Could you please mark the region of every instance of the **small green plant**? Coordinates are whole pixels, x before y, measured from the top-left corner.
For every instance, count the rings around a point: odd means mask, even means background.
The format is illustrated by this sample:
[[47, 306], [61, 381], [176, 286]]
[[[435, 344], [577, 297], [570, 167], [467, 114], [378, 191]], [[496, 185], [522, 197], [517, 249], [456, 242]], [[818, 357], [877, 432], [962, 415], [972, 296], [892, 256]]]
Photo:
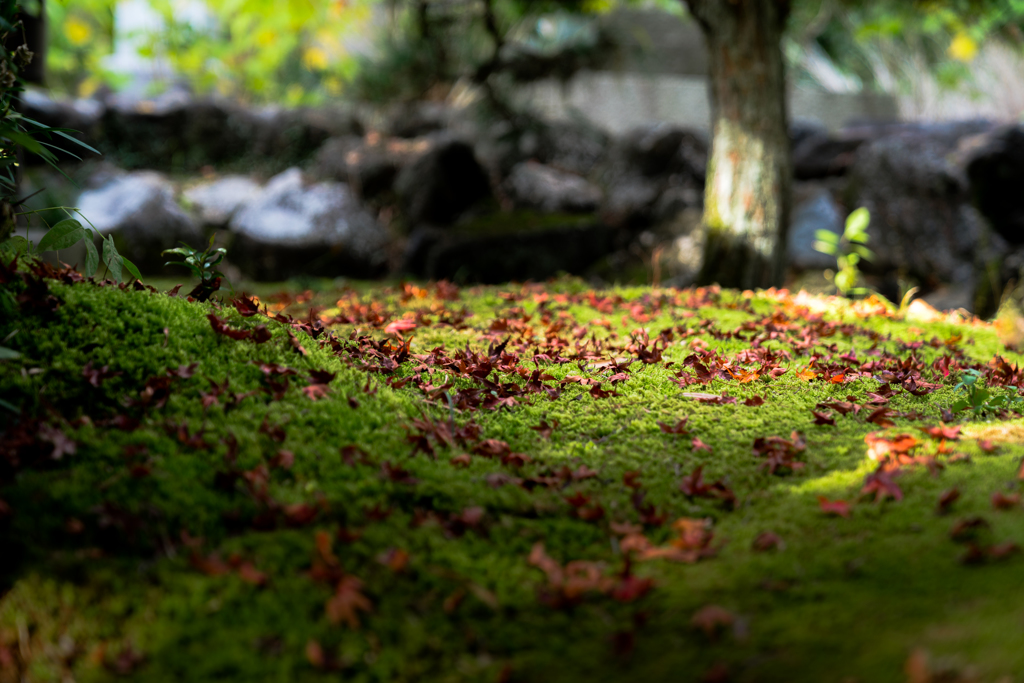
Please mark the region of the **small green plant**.
[[[69, 217], [53, 225], [36, 246], [25, 237], [14, 236], [0, 244], [0, 252], [16, 255], [37, 256], [43, 252], [60, 250], [69, 248], [80, 242], [84, 242], [86, 255], [82, 273], [88, 277], [95, 276], [102, 261], [106, 269], [105, 274], [119, 284], [124, 280], [124, 270], [137, 280], [142, 280], [141, 274], [135, 265], [125, 257], [119, 254], [111, 235], [102, 236], [91, 223], [88, 228], [76, 219]], [[70, 216], [79, 210], [69, 207], [55, 207], [67, 212]], [[101, 251], [96, 249], [95, 240], [101, 241]], [[33, 211], [16, 215], [26, 215], [40, 211]]]
[[985, 386], [984, 376], [980, 371], [969, 369], [964, 371], [955, 389], [964, 392], [964, 396], [952, 404], [951, 408], [952, 412], [959, 412], [970, 409], [976, 417], [986, 412], [997, 412], [1011, 410], [1021, 412], [1024, 408], [1024, 397], [1018, 395], [1017, 388], [1012, 386], [1005, 387], [1001, 393], [996, 394]]
[[857, 286], [861, 275], [858, 266], [861, 260], [874, 260], [874, 254], [866, 245], [869, 239], [867, 229], [870, 223], [870, 212], [864, 208], [859, 208], [850, 214], [846, 222], [844, 231], [841, 236], [829, 230], [817, 230], [816, 235], [815, 250], [836, 257], [838, 267], [836, 271], [828, 270], [824, 274], [834, 285], [838, 293], [843, 296], [867, 294], [868, 289]]
[[164, 265], [176, 265], [186, 267], [203, 282], [211, 282], [217, 277], [224, 277], [222, 272], [212, 269], [226, 257], [226, 249], [222, 247], [213, 247], [214, 237], [211, 236], [209, 243], [206, 249], [202, 251], [195, 249], [183, 242], [181, 247], [165, 250], [162, 255], [172, 254], [182, 256], [184, 261], [169, 261]]
[[214, 247], [214, 239], [212, 235], [207, 246], [203, 251], [195, 249], [183, 242], [181, 247], [165, 250], [162, 255], [177, 255], [182, 257], [183, 261], [168, 261], [165, 266], [174, 265], [183, 266], [192, 272], [201, 281], [190, 294], [201, 301], [205, 301], [220, 287], [221, 281], [225, 276], [221, 271], [213, 269], [226, 257], [226, 249], [222, 247]]

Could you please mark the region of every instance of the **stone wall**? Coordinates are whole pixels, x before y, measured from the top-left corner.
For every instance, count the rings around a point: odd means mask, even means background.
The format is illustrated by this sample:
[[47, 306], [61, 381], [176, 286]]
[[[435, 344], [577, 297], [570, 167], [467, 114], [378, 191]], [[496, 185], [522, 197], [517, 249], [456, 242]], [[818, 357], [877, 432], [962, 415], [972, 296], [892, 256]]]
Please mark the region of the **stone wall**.
[[[711, 110], [706, 77], [697, 76], [601, 71], [579, 72], [572, 80], [564, 84], [551, 79], [524, 86], [519, 96], [521, 104], [531, 107], [543, 116], [555, 120], [583, 119], [613, 134], [621, 134], [638, 126], [658, 122], [664, 122], [709, 132], [711, 123]], [[792, 119], [818, 123], [836, 132], [851, 121], [896, 121], [900, 117], [896, 101], [887, 95], [835, 93], [799, 88], [790, 92], [790, 110]]]

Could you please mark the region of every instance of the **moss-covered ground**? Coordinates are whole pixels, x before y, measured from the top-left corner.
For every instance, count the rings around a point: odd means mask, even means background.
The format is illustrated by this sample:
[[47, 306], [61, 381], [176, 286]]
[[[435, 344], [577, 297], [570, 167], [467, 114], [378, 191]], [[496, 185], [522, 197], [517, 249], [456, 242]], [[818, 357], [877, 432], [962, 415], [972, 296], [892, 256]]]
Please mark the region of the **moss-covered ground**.
[[863, 681], [1024, 681], [1024, 560], [1013, 552], [1024, 540], [1024, 512], [1019, 499], [1024, 422], [1006, 408], [951, 413], [965, 369], [975, 368], [994, 395], [1015, 395], [1017, 355], [1002, 347], [990, 325], [905, 321], [878, 305], [765, 293], [629, 289], [594, 292], [578, 281], [457, 290], [447, 285], [259, 290], [259, 299], [202, 303], [154, 290], [92, 283], [23, 264], [18, 271], [0, 270], [0, 344], [21, 354], [0, 364], [0, 681], [11, 681]]

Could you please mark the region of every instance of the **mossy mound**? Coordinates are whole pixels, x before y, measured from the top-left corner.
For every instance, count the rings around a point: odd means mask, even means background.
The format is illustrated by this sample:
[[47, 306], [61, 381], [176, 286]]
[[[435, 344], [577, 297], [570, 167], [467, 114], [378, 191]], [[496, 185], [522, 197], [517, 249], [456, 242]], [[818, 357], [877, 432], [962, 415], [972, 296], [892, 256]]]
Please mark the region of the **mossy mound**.
[[260, 292], [262, 299], [203, 304], [142, 288], [85, 282], [76, 273], [0, 271], [0, 343], [22, 354], [0, 363], [4, 432], [0, 440], [0, 680], [291, 681], [340, 679], [365, 681], [904, 680], [906, 664], [946, 680], [1003, 680], [1022, 671], [1020, 563], [1012, 545], [1024, 543], [1024, 512], [1017, 498], [1024, 421], [1005, 411], [947, 412], [965, 394], [955, 386], [968, 368], [977, 370], [995, 395], [1015, 395], [1016, 361], [985, 324], [904, 322], [880, 305], [762, 293], [628, 289], [594, 292], [578, 281], [458, 290], [450, 285]]

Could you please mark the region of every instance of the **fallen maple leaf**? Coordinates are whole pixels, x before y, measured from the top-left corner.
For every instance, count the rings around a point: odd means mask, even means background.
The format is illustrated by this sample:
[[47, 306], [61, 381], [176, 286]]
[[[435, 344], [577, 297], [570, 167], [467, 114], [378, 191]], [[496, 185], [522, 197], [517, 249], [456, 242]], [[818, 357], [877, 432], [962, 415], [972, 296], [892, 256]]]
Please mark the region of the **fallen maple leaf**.
[[252, 585], [259, 587], [265, 586], [269, 582], [269, 577], [265, 573], [258, 570], [252, 562], [242, 562], [236, 569], [238, 575], [241, 580]]
[[896, 424], [889, 418], [896, 414], [888, 408], [883, 406], [875, 410], [866, 417], [866, 421], [876, 424], [884, 429], [893, 427]]
[[811, 411], [814, 418], [814, 424], [821, 426], [835, 426], [835, 419], [833, 415], [827, 413], [819, 412], [813, 410]]
[[871, 432], [864, 437], [864, 441], [868, 444], [868, 456], [872, 459], [878, 461], [884, 460], [894, 456], [907, 455], [920, 444], [916, 439], [908, 434], [899, 434], [891, 436], [887, 436], [880, 432]]
[[933, 427], [923, 427], [919, 428], [934, 439], [941, 440], [957, 441], [960, 437], [961, 428], [958, 426], [951, 427], [947, 426], [935, 426]]
[[961, 494], [958, 488], [955, 487], [946, 491], [945, 491], [940, 495], [937, 506], [937, 514], [946, 514], [954, 502], [960, 498]]
[[716, 639], [720, 632], [732, 626], [736, 620], [735, 615], [722, 607], [715, 605], [707, 605], [696, 612], [691, 619], [691, 626], [696, 629], [703, 631], [706, 636], [710, 639]]
[[259, 311], [258, 303], [253, 299], [242, 294], [231, 301], [232, 304], [241, 316], [246, 317], [250, 317], [257, 314]]
[[875, 494], [875, 502], [880, 502], [887, 498], [892, 498], [897, 501], [903, 500], [903, 492], [893, 480], [898, 471], [886, 471], [880, 466], [878, 470], [866, 477], [864, 485], [861, 490], [861, 495], [866, 495]]
[[978, 446], [981, 451], [987, 454], [991, 454], [995, 452], [998, 447], [990, 440], [985, 440], [979, 439], [977, 443]]
[[814, 379], [819, 375], [808, 368], [807, 368], [796, 373], [796, 377], [806, 382]]
[[305, 348], [304, 348], [291, 330], [288, 330], [289, 343], [292, 348], [298, 353], [302, 356], [308, 355], [308, 353]]
[[640, 481], [641, 471], [639, 470], [630, 470], [623, 473], [623, 482], [626, 487], [635, 490], [639, 489], [642, 485]]
[[218, 318], [215, 314], [211, 313], [206, 316], [210, 322], [211, 326], [215, 333], [225, 336], [237, 341], [248, 339], [251, 335], [251, 331], [232, 328], [227, 325], [226, 321]]
[[997, 491], [991, 495], [991, 503], [993, 508], [999, 510], [1006, 510], [1019, 507], [1021, 502], [1021, 496], [1019, 493], [1007, 494]]
[[991, 560], [1001, 560], [1020, 552], [1020, 547], [1016, 542], [1008, 541], [1003, 543], [990, 546], [986, 549], [986, 553]]
[[550, 438], [553, 430], [557, 428], [559, 424], [559, 420], [554, 420], [552, 424], [549, 425], [545, 418], [539, 425], [529, 428], [535, 431], [543, 438]]
[[782, 538], [773, 532], [766, 531], [759, 534], [754, 540], [751, 547], [757, 552], [765, 552], [776, 549], [781, 549], [785, 546]]
[[312, 384], [302, 388], [302, 392], [306, 394], [309, 399], [313, 401], [326, 397], [330, 392], [329, 387], [325, 384]]
[[752, 407], [758, 407], [764, 405], [765, 401], [763, 397], [756, 395], [752, 397], [747, 399], [743, 402], [745, 406]]
[[106, 379], [122, 375], [124, 372], [113, 372], [109, 370], [109, 365], [105, 365], [101, 368], [97, 369], [93, 367], [93, 361], [89, 361], [83, 368], [82, 373], [82, 377], [91, 385], [98, 388]]
[[360, 625], [358, 613], [363, 612], [368, 613], [372, 611], [372, 603], [362, 592], [362, 582], [353, 575], [345, 575], [338, 581], [335, 592], [325, 605], [325, 609], [328, 620], [334, 625], [343, 622], [353, 629], [358, 629]]
[[628, 575], [621, 578], [612, 590], [611, 597], [620, 603], [632, 602], [644, 596], [654, 587], [654, 583], [652, 579], [648, 578], [641, 579], [632, 575]]
[[686, 426], [688, 422], [689, 417], [685, 417], [677, 421], [676, 425], [671, 425], [658, 421], [657, 424], [663, 433], [677, 435], [684, 435], [690, 433]]
[[397, 573], [402, 572], [409, 562], [410, 557], [408, 552], [402, 549], [396, 548], [391, 548], [378, 555], [376, 559], [381, 564], [389, 568], [392, 572]]
[[826, 514], [839, 516], [850, 519], [851, 513], [850, 503], [842, 500], [829, 501], [825, 496], [818, 496], [819, 508]]
[[384, 330], [384, 334], [401, 336], [404, 333], [416, 329], [417, 325], [414, 320], [406, 319], [400, 319], [392, 322], [387, 325]]
[[973, 516], [958, 520], [950, 530], [949, 534], [952, 539], [957, 542], [964, 542], [974, 539], [981, 530], [989, 528], [990, 524], [984, 518], [977, 516]]
[[190, 557], [190, 564], [199, 571], [208, 576], [220, 576], [228, 574], [232, 571], [231, 567], [216, 554], [204, 557], [193, 551]]
[[691, 444], [694, 451], [704, 450], [711, 454], [713, 451], [712, 447], [711, 447], [705, 443], [700, 439], [696, 437], [692, 439]]

